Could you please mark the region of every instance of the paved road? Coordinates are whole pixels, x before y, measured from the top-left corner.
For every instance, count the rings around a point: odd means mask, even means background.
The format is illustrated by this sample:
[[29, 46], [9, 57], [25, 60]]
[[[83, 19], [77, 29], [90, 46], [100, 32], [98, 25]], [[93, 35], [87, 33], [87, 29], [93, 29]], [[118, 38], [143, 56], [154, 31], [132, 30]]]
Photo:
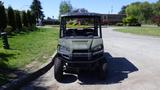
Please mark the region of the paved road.
[[107, 80], [103, 81], [99, 81], [94, 75], [84, 74], [86, 75], [79, 75], [77, 80], [77, 76], [69, 75], [65, 76], [65, 80], [63, 83], [59, 83], [54, 79], [53, 72], [53, 68], [47, 73], [35, 81], [31, 83], [22, 89], [23, 90], [160, 90], [160, 42], [160, 38], [143, 36], [139, 36], [130, 34], [126, 34], [113, 31], [112, 28], [104, 28], [103, 31], [103, 35], [104, 43], [105, 47], [106, 57], [109, 63]]

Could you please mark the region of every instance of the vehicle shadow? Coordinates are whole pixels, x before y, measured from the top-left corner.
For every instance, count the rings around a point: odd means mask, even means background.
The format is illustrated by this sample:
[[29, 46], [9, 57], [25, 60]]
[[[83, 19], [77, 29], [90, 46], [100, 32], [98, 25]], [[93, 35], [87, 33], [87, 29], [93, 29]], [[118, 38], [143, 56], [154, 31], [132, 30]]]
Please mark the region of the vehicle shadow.
[[112, 57], [109, 53], [105, 53], [105, 56], [108, 63], [108, 70], [106, 78], [106, 80], [99, 80], [96, 74], [95, 73], [97, 72], [93, 73], [80, 73], [78, 76], [78, 78], [81, 82], [78, 84], [85, 85], [101, 84], [110, 84], [121, 83], [121, 81], [127, 78], [128, 78], [128, 74], [133, 72], [138, 71], [138, 68], [128, 60], [126, 58], [122, 57]]

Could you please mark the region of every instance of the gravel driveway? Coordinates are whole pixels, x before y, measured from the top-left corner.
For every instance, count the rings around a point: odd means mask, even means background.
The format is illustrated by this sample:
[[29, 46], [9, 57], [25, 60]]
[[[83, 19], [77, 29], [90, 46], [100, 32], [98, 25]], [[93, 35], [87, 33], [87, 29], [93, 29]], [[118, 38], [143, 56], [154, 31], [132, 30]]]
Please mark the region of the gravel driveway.
[[144, 36], [140, 36], [131, 34], [126, 34], [118, 32], [113, 31], [112, 28], [103, 28], [103, 35], [105, 50], [105, 54], [108, 61], [108, 73], [107, 80], [103, 81], [99, 81], [94, 75], [87, 74], [83, 75], [79, 75], [77, 80], [77, 76], [71, 75], [66, 75], [63, 83], [59, 83], [54, 79], [53, 68], [47, 73], [39, 78], [37, 80], [22, 88], [22, 90], [160, 90], [160, 42], [160, 38]]

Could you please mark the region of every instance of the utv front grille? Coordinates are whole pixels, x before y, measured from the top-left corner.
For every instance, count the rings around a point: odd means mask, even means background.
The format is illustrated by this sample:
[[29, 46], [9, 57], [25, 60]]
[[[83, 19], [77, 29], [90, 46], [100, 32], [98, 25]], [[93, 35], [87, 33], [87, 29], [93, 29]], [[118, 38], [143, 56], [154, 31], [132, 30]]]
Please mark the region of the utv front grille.
[[72, 57], [72, 60], [77, 61], [87, 61], [91, 59], [88, 57]]
[[84, 61], [92, 59], [91, 58], [91, 53], [73, 53], [72, 56], [72, 60], [80, 61]]
[[73, 50], [72, 54], [73, 53], [88, 53], [90, 51], [88, 50]]

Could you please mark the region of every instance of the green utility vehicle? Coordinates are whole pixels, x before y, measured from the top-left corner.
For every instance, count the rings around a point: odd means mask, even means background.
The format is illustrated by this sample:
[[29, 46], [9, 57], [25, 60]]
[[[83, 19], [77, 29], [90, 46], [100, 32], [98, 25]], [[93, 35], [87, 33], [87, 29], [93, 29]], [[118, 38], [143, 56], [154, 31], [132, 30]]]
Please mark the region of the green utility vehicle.
[[106, 61], [104, 55], [104, 49], [102, 37], [101, 24], [101, 19], [100, 15], [93, 13], [80, 13], [76, 14], [70, 13], [61, 16], [60, 33], [60, 38], [58, 44], [57, 54], [57, 58], [55, 59], [54, 74], [56, 80], [58, 81], [62, 81], [64, 73], [76, 73], [80, 71], [80, 70], [84, 70], [95, 71], [101, 79], [105, 79], [106, 77], [107, 62]]

